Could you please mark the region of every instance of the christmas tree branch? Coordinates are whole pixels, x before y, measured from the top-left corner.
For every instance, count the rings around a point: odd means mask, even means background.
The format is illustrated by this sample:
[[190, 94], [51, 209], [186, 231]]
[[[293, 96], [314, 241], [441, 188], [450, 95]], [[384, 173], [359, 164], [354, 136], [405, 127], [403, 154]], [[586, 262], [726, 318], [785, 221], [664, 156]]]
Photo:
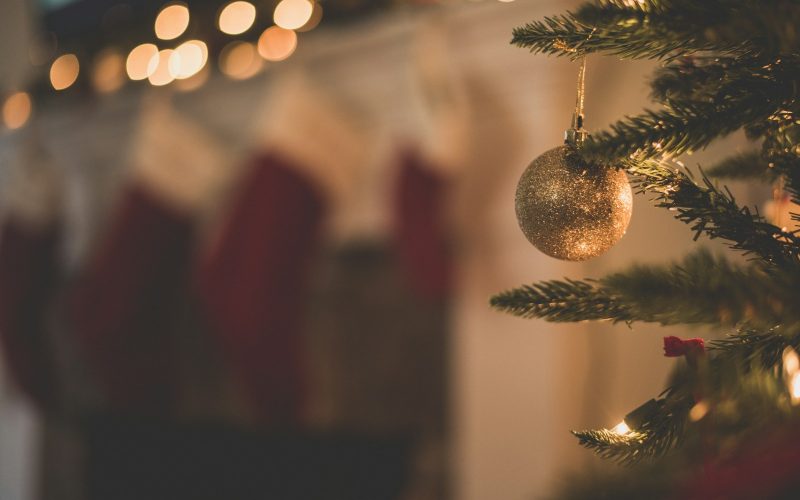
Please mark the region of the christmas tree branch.
[[569, 14], [561, 16], [546, 17], [541, 21], [534, 21], [513, 30], [511, 43], [520, 47], [527, 48], [533, 53], [541, 53], [559, 56], [565, 56], [575, 59], [589, 53], [602, 52], [628, 58], [665, 58], [677, 55], [683, 55], [711, 48], [708, 43], [700, 43], [694, 38], [660, 33], [652, 31], [642, 24], [600, 26], [587, 24]]
[[490, 299], [490, 305], [495, 308], [525, 318], [540, 318], [553, 322], [573, 322], [591, 320], [606, 320], [630, 322], [636, 319], [631, 313], [629, 307], [607, 290], [592, 283], [572, 280], [559, 281], [555, 280], [542, 282], [497, 294]]
[[578, 438], [579, 444], [594, 451], [603, 458], [610, 459], [625, 465], [630, 465], [645, 460], [650, 460], [662, 456], [680, 442], [688, 414], [694, 404], [691, 394], [676, 394], [654, 401], [654, 411], [634, 429], [624, 433], [608, 429], [573, 431], [574, 435]]
[[683, 323], [734, 326], [742, 322], [766, 328], [781, 324], [800, 324], [800, 299], [793, 300], [792, 283], [786, 275], [776, 276], [766, 273], [758, 265], [737, 266], [704, 250], [688, 255], [681, 263], [662, 266], [636, 266], [624, 272], [615, 273], [596, 281], [547, 281], [504, 292], [492, 297], [490, 304], [496, 309], [527, 318], [540, 318], [553, 322], [572, 322], [592, 320], [604, 320], [631, 323], [635, 321], [652, 322], [668, 325]]
[[[760, 53], [783, 54], [795, 52], [798, 48], [798, 41], [789, 19], [800, 23], [800, 6], [790, 0], [753, 1], [711, 0], [702, 1], [670, 0], [635, 2], [620, 0], [606, 0], [601, 2], [584, 4], [576, 12], [529, 23], [514, 30], [512, 43], [535, 52], [574, 58], [591, 52], [603, 52], [628, 58], [668, 59], [704, 51], [713, 51], [720, 55], [735, 53]], [[770, 15], [779, 10], [780, 16]]]
[[732, 194], [727, 190], [720, 190], [703, 174], [702, 184], [695, 183], [690, 176], [676, 169], [669, 169], [661, 162], [646, 159], [641, 161], [625, 160], [621, 165], [634, 176], [634, 182], [639, 191], [656, 194], [655, 205], [676, 212], [675, 218], [689, 225], [695, 233], [695, 239], [704, 233], [711, 238], [720, 238], [728, 241], [731, 248], [760, 257], [764, 262], [795, 273], [800, 265], [800, 238], [793, 233], [784, 231], [766, 221], [757, 213], [752, 213], [749, 208], [738, 206]]
[[[700, 358], [692, 369], [684, 365], [673, 375], [671, 385], [658, 400], [646, 403], [626, 417], [626, 424], [633, 413], [642, 413], [641, 417], [630, 423], [630, 432], [604, 429], [573, 432], [584, 447], [591, 449], [603, 457], [628, 465], [660, 457], [684, 440], [690, 412], [697, 402], [703, 401], [708, 409], [718, 408], [724, 401], [728, 407], [738, 408], [736, 416], [718, 414], [716, 418], [718, 425], [722, 417], [732, 419], [731, 427], [743, 421], [752, 426], [757, 420], [767, 421], [791, 412], [784, 402], [787, 395], [778, 368], [782, 367], [784, 349], [789, 346], [797, 349], [800, 344], [800, 336], [797, 331], [790, 333], [776, 328], [764, 332], [750, 329], [740, 331], [727, 339], [712, 342], [707, 357]], [[731, 406], [731, 400], [740, 404]]]
[[774, 168], [770, 168], [769, 161], [765, 160], [758, 151], [750, 151], [729, 157], [714, 165], [706, 171], [709, 177], [733, 179], [737, 180], [742, 179], [760, 179], [765, 182], [773, 182], [778, 179], [779, 174]]

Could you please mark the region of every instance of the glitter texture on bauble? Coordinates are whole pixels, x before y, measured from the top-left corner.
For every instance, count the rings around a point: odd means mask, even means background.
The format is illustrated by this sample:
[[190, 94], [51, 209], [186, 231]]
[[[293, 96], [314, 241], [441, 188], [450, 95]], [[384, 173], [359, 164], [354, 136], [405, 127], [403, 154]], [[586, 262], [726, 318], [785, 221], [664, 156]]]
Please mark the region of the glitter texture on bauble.
[[515, 205], [518, 222], [527, 239], [538, 249], [549, 256], [568, 261], [583, 261], [602, 254], [619, 241], [626, 232], [632, 213], [632, 190], [624, 170], [589, 164], [582, 159], [573, 145], [565, 144], [548, 151], [532, 161], [523, 174], [517, 186]]

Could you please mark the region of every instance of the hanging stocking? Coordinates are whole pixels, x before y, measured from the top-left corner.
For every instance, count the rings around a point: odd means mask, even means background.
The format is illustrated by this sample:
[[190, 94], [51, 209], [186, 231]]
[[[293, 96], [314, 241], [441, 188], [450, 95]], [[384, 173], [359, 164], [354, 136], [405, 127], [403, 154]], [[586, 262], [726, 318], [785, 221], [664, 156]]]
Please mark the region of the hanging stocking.
[[361, 149], [358, 134], [350, 130], [349, 119], [302, 77], [293, 76], [278, 84], [264, 114], [270, 121], [259, 129], [259, 153], [254, 157], [249, 175], [245, 178], [217, 244], [202, 268], [198, 286], [210, 323], [259, 418], [272, 424], [292, 425], [302, 419], [306, 386], [301, 337], [303, 306], [307, 299], [307, 278], [320, 235], [321, 223], [325, 213], [347, 189]]
[[151, 100], [145, 107], [134, 152], [131, 182], [124, 188], [113, 218], [86, 266], [85, 271], [71, 298], [72, 324], [104, 389], [113, 410], [135, 412], [164, 412], [175, 395], [175, 356], [172, 333], [177, 311], [183, 305], [188, 288], [188, 273], [191, 265], [195, 218], [217, 202], [231, 175], [212, 139], [191, 123], [172, 111], [164, 100]]
[[463, 81], [453, 64], [445, 33], [441, 26], [443, 19], [433, 18], [416, 33], [412, 61], [414, 98], [417, 132], [415, 139], [419, 147], [405, 150], [400, 156], [400, 170], [395, 197], [395, 235], [399, 258], [413, 289], [424, 298], [439, 300], [445, 298], [451, 287], [451, 266], [447, 242], [448, 229], [446, 201], [452, 178], [464, 166], [468, 152], [471, 113]]
[[5, 210], [0, 241], [0, 337], [8, 370], [23, 392], [42, 409], [51, 409], [56, 403], [56, 381], [53, 359], [46, 333], [46, 325], [54, 294], [58, 273], [58, 255], [59, 227], [57, 219], [60, 196], [60, 180], [56, 172], [42, 156], [37, 144], [27, 144], [21, 155], [11, 165], [10, 177], [4, 197]]
[[395, 194], [395, 241], [401, 265], [412, 289], [422, 297], [432, 300], [441, 300], [447, 297], [451, 284], [451, 264], [448, 250], [445, 211], [447, 180], [439, 173], [418, 153], [409, 149], [401, 155], [400, 173]]

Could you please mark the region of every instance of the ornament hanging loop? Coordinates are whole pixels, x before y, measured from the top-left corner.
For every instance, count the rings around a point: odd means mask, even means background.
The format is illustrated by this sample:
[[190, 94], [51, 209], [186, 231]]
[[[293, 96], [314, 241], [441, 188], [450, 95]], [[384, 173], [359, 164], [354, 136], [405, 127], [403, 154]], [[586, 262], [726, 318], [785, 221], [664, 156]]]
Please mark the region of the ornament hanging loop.
[[588, 136], [588, 132], [584, 128], [584, 111], [585, 89], [586, 55], [581, 58], [581, 64], [579, 70], [578, 77], [576, 103], [572, 119], [571, 127], [565, 133], [565, 143], [578, 148], [585, 140]]

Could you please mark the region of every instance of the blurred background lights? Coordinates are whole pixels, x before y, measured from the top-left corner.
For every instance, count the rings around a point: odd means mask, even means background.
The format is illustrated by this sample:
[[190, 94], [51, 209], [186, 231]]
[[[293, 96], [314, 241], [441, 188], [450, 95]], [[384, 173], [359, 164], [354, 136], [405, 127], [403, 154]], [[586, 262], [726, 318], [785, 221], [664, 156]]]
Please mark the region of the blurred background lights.
[[177, 79], [187, 79], [199, 72], [205, 65], [207, 61], [208, 51], [206, 44], [199, 40], [190, 40], [177, 47], [171, 55], [168, 63], [170, 73]]
[[258, 53], [265, 59], [271, 61], [280, 61], [286, 59], [295, 51], [297, 44], [297, 34], [293, 31], [276, 26], [272, 26], [263, 32], [258, 41]]
[[261, 68], [263, 64], [263, 60], [259, 57], [257, 50], [254, 44], [247, 42], [236, 41], [229, 44], [224, 48], [220, 55], [220, 70], [227, 76], [233, 79], [241, 80], [249, 78], [255, 75]]
[[311, 1], [307, 0], [281, 0], [274, 10], [274, 22], [279, 26], [286, 29], [298, 29], [305, 25], [311, 19], [314, 7]]
[[125, 68], [125, 62], [122, 54], [117, 49], [106, 49], [99, 53], [95, 58], [91, 78], [93, 86], [96, 90], [102, 93], [109, 93], [117, 90], [124, 84]]
[[50, 70], [50, 80], [52, 85], [55, 90], [63, 90], [70, 87], [76, 81], [79, 74], [79, 62], [77, 57], [73, 54], [64, 54], [56, 59], [52, 64]]
[[320, 23], [322, 19], [323, 15], [323, 11], [322, 4], [319, 1], [313, 2], [313, 8], [311, 16], [307, 22], [302, 26], [295, 31], [302, 32], [307, 32], [312, 30], [317, 27]]
[[152, 73], [150, 70], [150, 61], [158, 54], [158, 49], [155, 44], [146, 43], [135, 47], [128, 55], [126, 63], [126, 69], [128, 76], [131, 80], [143, 80], [149, 77]]
[[245, 32], [253, 25], [256, 15], [256, 9], [254, 5], [245, 1], [235, 1], [225, 6], [219, 15], [218, 24], [219, 29], [224, 33], [231, 35], [237, 35]]
[[170, 69], [170, 60], [175, 51], [171, 49], [165, 49], [158, 52], [151, 60], [149, 64], [149, 68], [150, 74], [148, 78], [149, 82], [155, 86], [161, 86], [169, 84], [175, 79], [175, 75]]
[[30, 96], [25, 92], [16, 92], [8, 97], [3, 104], [2, 111], [3, 121], [6, 127], [10, 129], [17, 129], [23, 126], [28, 120], [31, 114], [32, 105]]
[[174, 85], [179, 91], [186, 92], [195, 90], [203, 86], [209, 78], [210, 72], [209, 66], [206, 65], [198, 72], [188, 78], [176, 80]]
[[188, 7], [182, 4], [172, 4], [163, 8], [159, 13], [155, 21], [154, 27], [156, 36], [160, 39], [165, 40], [171, 40], [176, 38], [182, 34], [188, 26], [190, 17]]

